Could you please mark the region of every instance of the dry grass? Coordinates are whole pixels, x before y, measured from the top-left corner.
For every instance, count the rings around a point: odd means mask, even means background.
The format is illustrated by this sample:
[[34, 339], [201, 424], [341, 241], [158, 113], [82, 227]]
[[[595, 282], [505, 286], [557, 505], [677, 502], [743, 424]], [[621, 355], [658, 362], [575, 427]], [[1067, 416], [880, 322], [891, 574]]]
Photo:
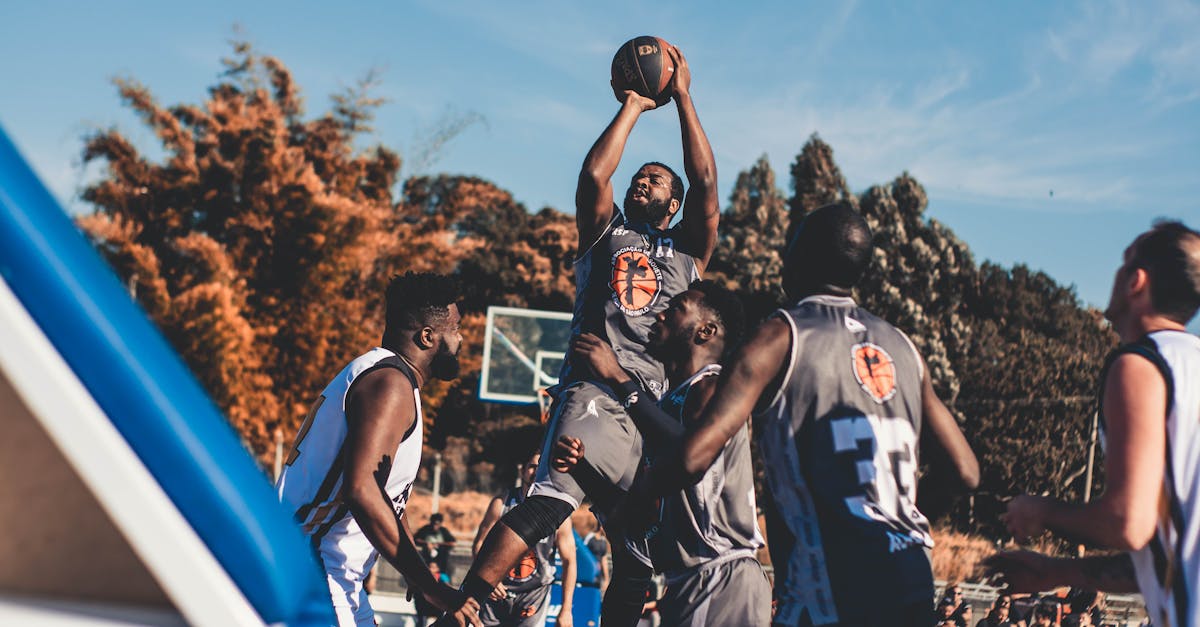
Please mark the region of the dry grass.
[[935, 542], [932, 559], [935, 579], [950, 581], [975, 581], [980, 578], [979, 565], [984, 559], [996, 551], [995, 545], [985, 538], [954, 532], [934, 530], [933, 534]]

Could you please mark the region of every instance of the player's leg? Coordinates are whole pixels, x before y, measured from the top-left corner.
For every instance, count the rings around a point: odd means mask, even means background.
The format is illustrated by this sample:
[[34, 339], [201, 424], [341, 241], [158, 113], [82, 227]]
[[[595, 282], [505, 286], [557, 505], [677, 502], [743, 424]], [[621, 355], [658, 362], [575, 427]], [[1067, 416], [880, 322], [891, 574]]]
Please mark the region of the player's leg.
[[366, 594], [361, 585], [350, 578], [340, 574], [326, 572], [326, 578], [338, 627], [374, 627], [374, 615], [370, 606], [366, 601]]
[[573, 437], [582, 441], [586, 449], [586, 459], [601, 481], [627, 491], [632, 483], [638, 469], [642, 451], [641, 436], [621, 406], [608, 390], [589, 382], [579, 382], [568, 387], [557, 397], [543, 447], [541, 459], [530, 495], [545, 495], [563, 499], [578, 507], [586, 491], [570, 473], [560, 473], [552, 467], [553, 447], [561, 436]]
[[618, 403], [602, 389], [590, 383], [578, 383], [565, 389], [556, 400], [535, 482], [528, 497], [519, 505], [505, 514], [490, 531], [463, 582], [463, 590], [482, 604], [494, 587], [529, 548], [555, 531], [578, 506], [585, 496], [583, 490], [569, 474], [555, 472], [550, 466], [550, 448], [560, 435], [571, 435], [587, 442], [589, 459], [611, 481], [628, 487], [636, 471], [641, 452], [641, 440], [632, 424]]
[[610, 582], [602, 600], [602, 622], [607, 627], [635, 627], [639, 622], [648, 591], [652, 584], [653, 571], [651, 567], [632, 554], [622, 541], [613, 540], [612, 545], [613, 568]]

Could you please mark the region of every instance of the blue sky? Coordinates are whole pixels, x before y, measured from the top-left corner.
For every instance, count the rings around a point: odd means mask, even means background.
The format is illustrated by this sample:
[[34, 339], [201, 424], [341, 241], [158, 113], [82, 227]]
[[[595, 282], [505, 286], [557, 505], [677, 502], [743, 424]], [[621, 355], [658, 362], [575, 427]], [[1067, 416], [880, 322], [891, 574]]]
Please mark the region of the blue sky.
[[[215, 81], [235, 23], [261, 52], [278, 56], [293, 70], [312, 115], [328, 109], [328, 96], [378, 68], [383, 81], [376, 93], [390, 100], [379, 112], [374, 140], [399, 150], [407, 159], [404, 173], [444, 171], [482, 176], [508, 189], [532, 210], [548, 205], [570, 212], [577, 169], [583, 155], [617, 109], [607, 83], [610, 57], [621, 42], [637, 34], [656, 34], [679, 46], [690, 60], [697, 109], [716, 151], [723, 199], [739, 172], [765, 152], [786, 192], [788, 165], [812, 132], [833, 145], [838, 163], [856, 192], [909, 171], [925, 185], [930, 198], [929, 215], [949, 225], [983, 259], [1038, 268], [1076, 289], [1083, 301], [1103, 307], [1122, 248], [1158, 216], [1200, 225], [1200, 3], [1175, 0], [1149, 2], [912, 3], [902, 8], [883, 2], [760, 3], [750, 8], [733, 3], [387, 2], [353, 4], [205, 2], [182, 7], [134, 1], [7, 3], [0, 8], [0, 122], [64, 205], [83, 211], [76, 193], [96, 173], [79, 168], [80, 137], [92, 128], [116, 126], [146, 148], [154, 139], [118, 102], [111, 77], [130, 76], [148, 85], [162, 103], [199, 102]], [[677, 118], [670, 107], [647, 114], [636, 129], [617, 177], [624, 181], [646, 159], [680, 165]], [[431, 132], [450, 120], [481, 117], [426, 163], [416, 158]]]

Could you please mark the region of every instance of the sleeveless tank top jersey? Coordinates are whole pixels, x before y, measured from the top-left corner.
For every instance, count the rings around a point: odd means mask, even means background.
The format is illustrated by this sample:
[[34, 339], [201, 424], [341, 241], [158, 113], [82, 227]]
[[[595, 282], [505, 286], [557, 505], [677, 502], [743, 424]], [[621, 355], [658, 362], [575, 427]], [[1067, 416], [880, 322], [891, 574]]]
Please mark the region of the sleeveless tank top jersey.
[[[739, 554], [750, 556], [764, 544], [758, 526], [748, 427], [744, 425], [726, 445], [713, 464], [698, 483], [662, 499], [660, 506], [660, 520], [647, 535], [649, 553], [655, 568], [671, 577], [682, 571], [701, 566], [717, 558], [729, 558]], [[721, 374], [721, 366], [710, 363], [666, 395], [658, 404], [666, 412], [684, 424], [684, 408], [688, 394], [695, 382]]]
[[[1110, 356], [1100, 380], [1102, 391], [1109, 366], [1117, 356], [1127, 353], [1139, 354], [1154, 363], [1163, 375], [1169, 392], [1166, 413], [1166, 454], [1164, 478], [1156, 532], [1146, 547], [1131, 554], [1139, 587], [1150, 619], [1157, 625], [1168, 627], [1200, 627], [1200, 603], [1196, 597], [1200, 592], [1200, 384], [1200, 338], [1182, 331], [1159, 331], [1148, 335], [1138, 342], [1120, 347]], [[1104, 409], [1101, 401], [1100, 416], [1104, 420]]]
[[328, 573], [363, 580], [375, 562], [377, 553], [340, 497], [344, 477], [345, 453], [343, 446], [347, 433], [346, 401], [355, 384], [363, 375], [381, 368], [396, 368], [406, 375], [412, 384], [416, 414], [414, 424], [402, 439], [394, 455], [385, 490], [397, 516], [402, 515], [419, 468], [423, 436], [421, 402], [415, 374], [397, 354], [384, 348], [375, 348], [351, 362], [328, 384], [310, 410], [276, 486], [277, 493], [282, 503], [291, 510], [316, 549]]
[[[594, 244], [575, 261], [577, 287], [571, 334], [591, 333], [608, 340], [623, 368], [639, 379], [644, 388], [659, 398], [665, 390], [665, 375], [662, 365], [645, 353], [648, 333], [657, 313], [665, 309], [670, 299], [683, 291], [699, 277], [695, 257], [677, 248], [685, 239], [679, 227], [661, 231], [643, 223], [626, 222], [621, 212], [614, 207], [614, 217]], [[580, 380], [584, 376], [571, 371], [569, 359], [560, 373], [560, 382], [564, 385]]]
[[[555, 560], [556, 556], [556, 533], [551, 533], [528, 550], [504, 578], [503, 582], [507, 590], [514, 593], [524, 593], [553, 583], [556, 572]], [[524, 499], [521, 491], [526, 488], [513, 488], [508, 491], [504, 504], [503, 513], [506, 513], [521, 503]]]
[[777, 623], [795, 624], [805, 612], [815, 626], [864, 618], [866, 612], [929, 600], [933, 595], [932, 572], [926, 551], [934, 546], [927, 519], [916, 509], [917, 444], [921, 426], [922, 363], [907, 336], [854, 303], [853, 299], [820, 295], [804, 299], [794, 307], [777, 313], [790, 325], [791, 337], [790, 359], [778, 394], [756, 418], [757, 435], [776, 509], [788, 537], [771, 537], [772, 558], [776, 568]]

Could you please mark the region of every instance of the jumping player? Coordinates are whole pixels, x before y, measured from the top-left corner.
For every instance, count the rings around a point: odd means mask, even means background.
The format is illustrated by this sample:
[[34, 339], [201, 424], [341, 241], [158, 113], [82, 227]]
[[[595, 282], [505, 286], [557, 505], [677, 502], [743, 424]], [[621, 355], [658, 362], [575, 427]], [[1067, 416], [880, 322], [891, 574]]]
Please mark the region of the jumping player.
[[797, 304], [770, 317], [735, 355], [717, 383], [717, 391], [680, 447], [653, 467], [645, 484], [648, 495], [669, 494], [702, 478], [731, 438], [741, 433], [752, 409], [759, 415], [756, 431], [779, 524], [773, 525], [770, 545], [775, 572], [776, 625], [926, 626], [933, 622], [933, 585], [929, 554], [932, 543], [927, 520], [915, 506], [918, 438], [949, 453], [961, 482], [971, 489], [978, 483], [978, 464], [952, 416], [936, 396], [922, 359], [905, 334], [858, 306], [849, 295], [869, 264], [872, 251], [871, 234], [865, 220], [845, 203], [818, 208], [804, 219], [793, 236], [784, 262], [784, 288]]
[[[748, 627], [765, 627], [771, 620], [771, 590], [755, 552], [764, 544], [758, 528], [748, 425], [743, 424], [698, 483], [663, 498], [655, 511], [647, 533], [635, 534], [633, 525], [626, 529], [628, 549], [647, 552], [655, 569], [666, 574], [666, 590], [657, 606], [665, 626], [738, 625]], [[572, 358], [588, 365], [597, 376], [617, 391], [646, 442], [647, 459], [654, 459], [654, 452], [677, 446], [687, 428], [691, 428], [711, 398], [721, 371], [720, 360], [741, 340], [745, 317], [736, 295], [708, 281], [698, 281], [682, 294], [676, 296], [650, 329], [648, 352], [665, 363], [670, 380], [681, 382], [656, 405], [620, 366], [611, 348], [593, 335], [582, 335], [573, 346]], [[578, 439], [563, 437], [557, 445], [554, 463], [561, 470], [569, 472], [577, 465], [584, 465], [586, 448]]]
[[1019, 540], [1048, 530], [1127, 553], [1078, 559], [1054, 558], [1030, 552], [1001, 553], [988, 560], [988, 567], [1015, 591], [1035, 591], [1063, 585], [1116, 592], [1141, 592], [1153, 624], [1176, 627], [1200, 627], [1200, 408], [1200, 340], [1184, 328], [1200, 308], [1200, 234], [1178, 222], [1165, 222], [1140, 235], [1124, 252], [1123, 263], [1117, 270], [1106, 315], [1122, 344], [1109, 357], [1100, 377], [1099, 415], [1103, 425], [1106, 472], [1105, 494], [1086, 504], [1070, 504], [1047, 497], [1020, 496], [1010, 501], [1005, 518], [1008, 528]]
[[386, 290], [386, 323], [381, 345], [352, 360], [321, 392], [299, 431], [276, 487], [279, 498], [295, 515], [323, 563], [339, 627], [374, 627], [374, 615], [362, 583], [381, 553], [425, 599], [438, 608], [456, 608], [464, 620], [475, 620], [476, 601], [434, 579], [414, 544], [404, 512], [419, 467], [423, 437], [420, 387], [432, 377], [448, 381], [457, 377], [460, 345], [458, 292], [452, 281], [440, 275], [409, 273], [392, 279]]
[[[553, 538], [544, 538], [526, 553], [493, 592], [488, 602], [484, 604], [479, 614], [485, 627], [540, 627], [545, 624], [545, 617], [550, 604], [550, 591], [555, 575], [555, 550], [562, 562], [562, 604], [555, 623], [565, 627], [573, 626], [573, 600], [577, 571], [574, 536], [569, 517], [558, 528]], [[532, 483], [540, 458], [540, 453], [536, 453], [520, 467], [521, 485], [492, 500], [480, 524], [473, 545], [473, 555], [477, 554], [486, 535], [503, 514], [523, 502]]]
[[[580, 248], [575, 265], [577, 290], [573, 322], [573, 334], [591, 333], [611, 343], [621, 365], [654, 395], [661, 395], [666, 385], [662, 364], [645, 354], [646, 335], [656, 313], [703, 272], [715, 246], [719, 213], [715, 161], [689, 94], [691, 73], [680, 51], [669, 49], [676, 68], [670, 83], [680, 122], [685, 171], [690, 187], [685, 196], [682, 179], [661, 163], [647, 163], [636, 172], [624, 197], [623, 212], [614, 204], [612, 178], [635, 123], [643, 112], [657, 107], [654, 101], [629, 91], [615, 93], [622, 107], [585, 157], [576, 192], [576, 214]], [[576, 437], [588, 444], [591, 462], [609, 482], [627, 489], [636, 473], [641, 454], [641, 438], [610, 390], [587, 379], [587, 373], [568, 363], [562, 372], [537, 478], [528, 497], [493, 526], [464, 582], [464, 590], [477, 600], [486, 598], [498, 582], [528, 548], [555, 531], [584, 498], [584, 491], [570, 475], [549, 467], [549, 447], [561, 434]], [[642, 592], [625, 590], [618, 575], [621, 557], [614, 542], [614, 578], [605, 595], [604, 617], [613, 616], [616, 610], [608, 606], [609, 599], [637, 596], [637, 607], [627, 608], [640, 614]], [[683, 208], [682, 220], [671, 228], [672, 218]]]

